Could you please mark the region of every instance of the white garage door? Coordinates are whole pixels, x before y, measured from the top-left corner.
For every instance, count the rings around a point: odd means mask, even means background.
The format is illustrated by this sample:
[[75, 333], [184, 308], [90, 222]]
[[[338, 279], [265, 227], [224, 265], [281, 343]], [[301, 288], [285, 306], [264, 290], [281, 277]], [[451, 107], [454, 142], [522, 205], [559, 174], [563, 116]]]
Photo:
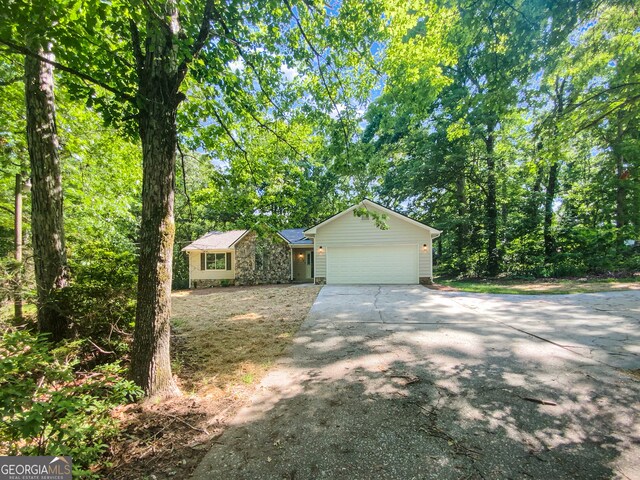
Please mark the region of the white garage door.
[[418, 284], [418, 246], [389, 246], [327, 247], [327, 284]]

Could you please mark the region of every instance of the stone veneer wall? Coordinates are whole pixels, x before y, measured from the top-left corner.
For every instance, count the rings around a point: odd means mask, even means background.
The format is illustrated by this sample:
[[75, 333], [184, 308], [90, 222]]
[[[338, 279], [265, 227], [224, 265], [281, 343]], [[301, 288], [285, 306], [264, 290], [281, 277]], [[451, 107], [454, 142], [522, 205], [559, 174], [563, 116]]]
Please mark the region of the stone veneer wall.
[[230, 286], [235, 284], [235, 280], [231, 279], [198, 279], [196, 280], [192, 280], [192, 288], [194, 289], [203, 288], [207, 288], [225, 286]]
[[[280, 238], [259, 237], [255, 232], [251, 231], [235, 245], [235, 268], [236, 276], [235, 285], [247, 285], [289, 283], [291, 266], [290, 247]], [[261, 253], [263, 260], [261, 269], [256, 265], [256, 253]]]

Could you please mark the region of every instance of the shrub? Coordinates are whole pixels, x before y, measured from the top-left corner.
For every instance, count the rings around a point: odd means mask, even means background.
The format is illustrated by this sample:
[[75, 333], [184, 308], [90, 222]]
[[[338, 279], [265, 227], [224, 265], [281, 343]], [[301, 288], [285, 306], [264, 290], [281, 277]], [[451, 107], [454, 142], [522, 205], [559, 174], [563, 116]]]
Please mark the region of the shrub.
[[189, 288], [189, 256], [180, 250], [180, 244], [176, 244], [173, 255], [173, 270], [172, 289], [176, 290]]
[[121, 365], [115, 364], [102, 365], [89, 374], [74, 372], [75, 360], [63, 357], [64, 349], [51, 350], [51, 344], [41, 336], [24, 331], [10, 329], [2, 334], [0, 341], [0, 450], [4, 455], [70, 455], [73, 460], [74, 477], [94, 477], [90, 469], [101, 457], [107, 448], [107, 441], [117, 434], [117, 421], [111, 416], [111, 408], [134, 400], [143, 393], [131, 382], [123, 378]]
[[[80, 251], [74, 253], [70, 260], [71, 280], [70, 286], [57, 292], [55, 300], [58, 306], [71, 322], [78, 337], [88, 339], [105, 351], [113, 352], [115, 358], [121, 358], [129, 352], [129, 336], [133, 329], [135, 318], [137, 279], [136, 257], [128, 251], [116, 252], [90, 244], [82, 247]], [[86, 341], [82, 347], [95, 352], [96, 348]]]
[[0, 302], [6, 302], [15, 298], [15, 295], [19, 293], [24, 303], [34, 302], [35, 298], [35, 286], [32, 271], [32, 266], [31, 262], [18, 262], [10, 255], [5, 257], [0, 257]]

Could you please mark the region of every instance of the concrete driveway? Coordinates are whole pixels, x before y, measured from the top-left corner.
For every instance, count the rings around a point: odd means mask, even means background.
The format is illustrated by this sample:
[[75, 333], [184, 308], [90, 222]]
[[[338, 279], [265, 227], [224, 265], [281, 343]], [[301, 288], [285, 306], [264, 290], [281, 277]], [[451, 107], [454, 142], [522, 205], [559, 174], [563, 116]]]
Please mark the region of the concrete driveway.
[[418, 286], [324, 286], [288, 353], [264, 380], [252, 404], [241, 411], [198, 468], [193, 478], [264, 479], [486, 479], [509, 478], [567, 479], [640, 478], [640, 369], [640, 335], [640, 291], [556, 296], [481, 295], [432, 291]]

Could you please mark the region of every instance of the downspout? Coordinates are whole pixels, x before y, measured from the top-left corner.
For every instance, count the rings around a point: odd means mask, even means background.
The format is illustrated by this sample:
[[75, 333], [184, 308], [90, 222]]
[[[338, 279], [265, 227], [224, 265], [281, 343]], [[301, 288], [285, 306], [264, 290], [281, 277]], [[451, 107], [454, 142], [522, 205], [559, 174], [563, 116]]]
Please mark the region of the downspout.
[[188, 269], [189, 281], [188, 288], [191, 289], [193, 288], [192, 284], [192, 280], [191, 275], [192, 275], [191, 270], [191, 252], [189, 251], [187, 252], [188, 258]]
[[293, 282], [293, 249], [292, 245], [288, 245], [290, 246], [290, 281]]

